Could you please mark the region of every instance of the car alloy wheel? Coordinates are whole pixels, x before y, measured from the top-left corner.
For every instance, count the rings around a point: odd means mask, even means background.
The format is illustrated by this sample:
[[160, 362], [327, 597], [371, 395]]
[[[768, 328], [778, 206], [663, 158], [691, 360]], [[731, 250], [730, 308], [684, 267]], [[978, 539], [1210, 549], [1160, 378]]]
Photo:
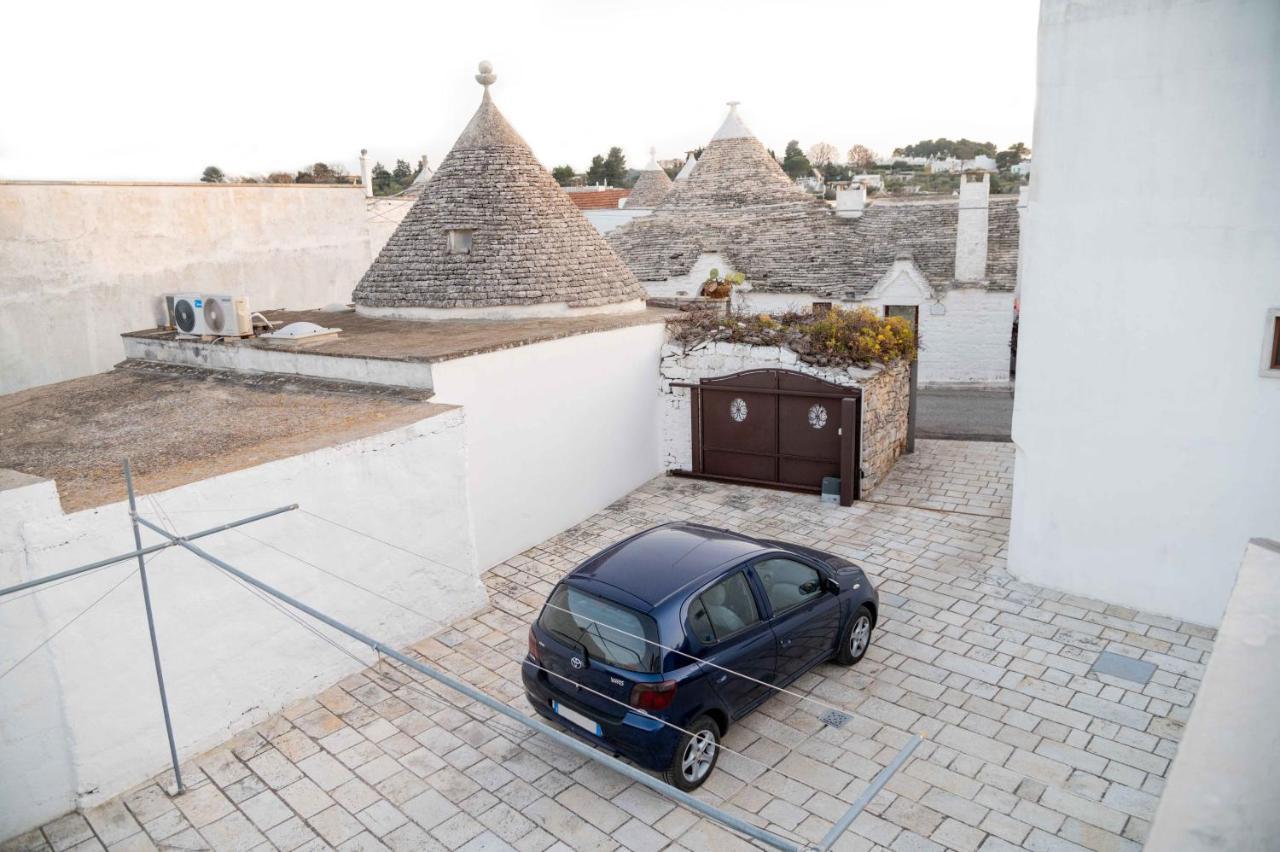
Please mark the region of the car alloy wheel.
[[696, 785], [705, 779], [715, 761], [716, 752], [718, 745], [714, 731], [704, 729], [698, 732], [688, 743], [681, 757], [681, 773], [687, 784]]
[[870, 618], [865, 613], [858, 616], [850, 633], [849, 648], [850, 655], [855, 659], [860, 658], [867, 648], [870, 642], [871, 628]]

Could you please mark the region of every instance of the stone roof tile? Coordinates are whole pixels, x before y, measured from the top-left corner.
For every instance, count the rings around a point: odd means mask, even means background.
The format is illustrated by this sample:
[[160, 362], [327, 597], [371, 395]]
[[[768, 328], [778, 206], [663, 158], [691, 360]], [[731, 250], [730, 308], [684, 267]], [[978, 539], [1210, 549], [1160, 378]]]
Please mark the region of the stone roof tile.
[[[486, 64], [477, 78], [486, 88], [479, 109], [352, 294], [357, 306], [380, 308], [476, 308], [551, 303], [577, 308], [643, 300], [645, 293], [633, 275], [544, 168], [493, 103], [487, 88], [496, 79]], [[472, 230], [470, 253], [450, 253], [448, 231], [452, 229]]]

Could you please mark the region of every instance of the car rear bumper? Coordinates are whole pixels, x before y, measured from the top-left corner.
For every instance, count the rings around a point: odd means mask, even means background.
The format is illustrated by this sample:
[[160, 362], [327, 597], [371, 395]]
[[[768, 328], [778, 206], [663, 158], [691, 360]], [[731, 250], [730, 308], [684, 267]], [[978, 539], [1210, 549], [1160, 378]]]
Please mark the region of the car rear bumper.
[[[622, 755], [637, 765], [653, 771], [662, 771], [669, 767], [681, 735], [680, 731], [651, 717], [635, 712], [626, 712], [621, 719], [606, 719], [576, 698], [573, 690], [563, 690], [553, 686], [548, 676], [526, 659], [522, 664], [522, 678], [527, 697], [531, 705], [539, 714], [559, 727], [604, 750]], [[588, 717], [600, 725], [604, 736], [598, 736], [554, 712], [551, 705], [552, 699]]]

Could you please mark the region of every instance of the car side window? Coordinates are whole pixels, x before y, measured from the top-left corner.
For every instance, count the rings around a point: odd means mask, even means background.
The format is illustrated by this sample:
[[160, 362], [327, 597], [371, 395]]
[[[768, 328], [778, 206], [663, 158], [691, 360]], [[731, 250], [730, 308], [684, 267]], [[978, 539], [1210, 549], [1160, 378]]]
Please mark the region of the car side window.
[[742, 571], [737, 572], [708, 588], [692, 601], [689, 608], [688, 625], [691, 633], [701, 644], [709, 644], [726, 638], [760, 621], [760, 617], [746, 577]]
[[816, 569], [790, 559], [780, 558], [770, 558], [756, 563], [754, 567], [775, 614], [783, 612], [820, 595], [822, 590], [820, 574]]

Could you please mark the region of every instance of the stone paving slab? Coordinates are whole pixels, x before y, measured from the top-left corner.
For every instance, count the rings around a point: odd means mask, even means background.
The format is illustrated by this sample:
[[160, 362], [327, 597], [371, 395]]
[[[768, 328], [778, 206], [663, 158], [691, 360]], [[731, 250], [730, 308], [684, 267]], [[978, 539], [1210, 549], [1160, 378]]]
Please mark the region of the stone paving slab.
[[[531, 715], [518, 681], [528, 625], [555, 581], [580, 560], [620, 538], [666, 520], [687, 519], [810, 544], [860, 560], [880, 590], [883, 610], [872, 649], [856, 668], [823, 665], [800, 679], [792, 689], [823, 704], [780, 694], [730, 730], [719, 766], [699, 795], [798, 842], [816, 842], [913, 731], [930, 737], [835, 847], [844, 850], [1137, 850], [1143, 842], [1214, 637], [1213, 630], [1017, 583], [1003, 571], [1008, 520], [976, 514], [863, 503], [847, 508], [823, 505], [811, 496], [660, 477], [579, 525], [487, 572], [491, 608], [413, 645], [412, 652]], [[73, 813], [0, 846], [0, 851], [88, 849], [590, 850], [745, 849], [752, 846], [726, 830], [490, 711], [371, 656], [368, 667], [186, 764], [187, 794], [170, 798], [165, 775], [82, 815]], [[935, 458], [970, 477], [986, 458], [993, 488], [1006, 476], [1004, 457], [982, 446], [930, 441], [912, 462]], [[1104, 649], [1156, 666], [1146, 685], [1089, 671]], [[906, 493], [916, 470], [902, 462], [888, 484]], [[832, 705], [852, 717], [838, 730], [817, 720]], [[319, 641], [299, 628], [298, 641]]]
[[870, 502], [1005, 518], [1010, 518], [1014, 460], [1014, 449], [1011, 443], [918, 439], [914, 454], [900, 456], [891, 475], [868, 496]]

